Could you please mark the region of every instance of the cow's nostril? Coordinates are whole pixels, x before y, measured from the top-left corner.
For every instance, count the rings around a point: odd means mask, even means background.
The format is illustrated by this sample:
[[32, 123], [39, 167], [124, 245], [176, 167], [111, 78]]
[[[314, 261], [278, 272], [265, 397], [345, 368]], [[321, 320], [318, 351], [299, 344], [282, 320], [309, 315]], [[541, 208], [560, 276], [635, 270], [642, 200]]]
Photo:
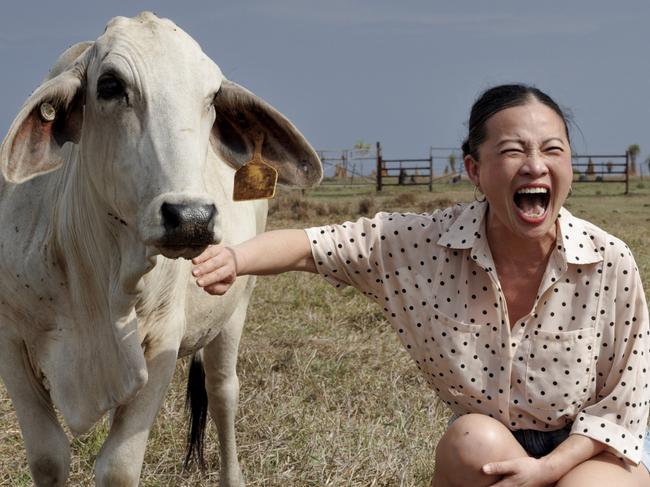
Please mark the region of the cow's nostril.
[[162, 220], [166, 230], [171, 230], [176, 228], [180, 226], [181, 222], [182, 214], [182, 207], [186, 205], [179, 205], [166, 203], [162, 203], [161, 210]]
[[211, 243], [214, 237], [213, 232], [214, 220], [216, 216], [217, 212], [215, 205], [211, 204], [203, 205], [196, 205], [164, 203], [161, 206], [161, 213], [162, 221], [165, 231], [167, 243], [171, 245], [177, 245], [181, 246], [186, 245], [190, 246]]
[[216, 213], [216, 208], [214, 204], [206, 205], [196, 205], [178, 204], [162, 203], [161, 210], [162, 220], [167, 230], [174, 230], [180, 227], [188, 225], [195, 226], [199, 226], [208, 225], [214, 217]]

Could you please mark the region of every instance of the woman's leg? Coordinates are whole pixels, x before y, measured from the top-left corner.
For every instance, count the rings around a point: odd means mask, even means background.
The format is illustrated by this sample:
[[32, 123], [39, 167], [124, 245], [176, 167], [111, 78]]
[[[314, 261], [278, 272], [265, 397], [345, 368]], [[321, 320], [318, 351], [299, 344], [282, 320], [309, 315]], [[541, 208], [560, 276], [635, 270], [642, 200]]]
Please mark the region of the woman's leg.
[[635, 467], [631, 467], [610, 453], [602, 453], [580, 464], [574, 468], [557, 482], [556, 487], [608, 486], [625, 487], [650, 487], [650, 475], [645, 467], [641, 464]]
[[477, 414], [469, 414], [460, 417], [452, 424], [442, 437], [436, 449], [436, 465], [432, 487], [458, 487], [471, 486], [476, 487], [489, 486], [497, 481], [499, 477], [486, 475], [481, 472], [481, 468], [485, 463], [529, 456], [506, 427], [498, 421], [485, 415]]

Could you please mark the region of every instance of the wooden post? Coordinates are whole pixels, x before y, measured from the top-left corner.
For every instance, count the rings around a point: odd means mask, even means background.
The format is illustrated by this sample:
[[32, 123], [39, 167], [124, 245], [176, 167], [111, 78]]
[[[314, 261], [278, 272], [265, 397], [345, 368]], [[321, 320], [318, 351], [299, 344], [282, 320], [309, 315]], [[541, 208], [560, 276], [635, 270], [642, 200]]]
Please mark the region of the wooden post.
[[429, 167], [430, 172], [429, 173], [429, 191], [432, 192], [432, 185], [434, 173], [433, 172], [433, 152], [431, 148], [430, 147]]
[[379, 140], [376, 144], [376, 158], [377, 162], [376, 177], [376, 192], [382, 192], [382, 169], [383, 163], [382, 165], [381, 146]]
[[625, 156], [626, 156], [625, 177], [625, 195], [629, 194], [629, 170], [630, 152], [626, 150]]

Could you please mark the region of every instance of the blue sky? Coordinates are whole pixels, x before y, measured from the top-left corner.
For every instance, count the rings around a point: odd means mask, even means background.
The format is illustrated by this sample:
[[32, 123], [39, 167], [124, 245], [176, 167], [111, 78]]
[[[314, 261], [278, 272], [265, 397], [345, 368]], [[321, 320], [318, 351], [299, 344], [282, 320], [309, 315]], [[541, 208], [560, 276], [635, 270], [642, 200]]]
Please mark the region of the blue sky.
[[0, 129], [4, 135], [21, 104], [40, 81], [57, 55], [72, 43], [97, 38], [110, 18], [116, 15], [132, 16], [145, 9], [169, 18], [195, 38], [229, 78], [249, 88], [288, 116], [318, 149], [350, 148], [358, 139], [371, 143], [380, 140], [387, 155], [401, 157], [425, 156], [430, 146], [460, 146], [471, 104], [481, 91], [497, 83], [520, 81], [531, 83], [547, 92], [572, 114], [578, 129], [573, 131], [574, 150], [580, 153], [623, 153], [630, 143], [641, 145], [641, 162], [650, 154], [650, 2], [589, 0], [532, 2], [528, 1], [342, 1], [257, 0], [234, 2], [206, 1], [124, 1], [96, 2], [69, 0], [46, 2], [4, 2], [0, 19], [0, 62], [3, 66], [0, 96]]

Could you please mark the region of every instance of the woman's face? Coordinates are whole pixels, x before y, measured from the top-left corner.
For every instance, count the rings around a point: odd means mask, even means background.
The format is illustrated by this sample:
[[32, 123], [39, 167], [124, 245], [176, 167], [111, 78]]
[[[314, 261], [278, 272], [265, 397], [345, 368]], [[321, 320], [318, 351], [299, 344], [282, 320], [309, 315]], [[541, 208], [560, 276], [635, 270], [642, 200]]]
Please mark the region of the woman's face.
[[479, 162], [467, 155], [465, 162], [468, 175], [485, 195], [489, 203], [488, 225], [490, 231], [506, 232], [501, 236], [537, 239], [547, 235], [555, 236], [555, 223], [558, 213], [568, 194], [572, 179], [571, 151], [563, 119], [550, 108], [534, 99], [524, 105], [508, 108], [494, 114], [486, 123], [486, 138], [478, 149]]

